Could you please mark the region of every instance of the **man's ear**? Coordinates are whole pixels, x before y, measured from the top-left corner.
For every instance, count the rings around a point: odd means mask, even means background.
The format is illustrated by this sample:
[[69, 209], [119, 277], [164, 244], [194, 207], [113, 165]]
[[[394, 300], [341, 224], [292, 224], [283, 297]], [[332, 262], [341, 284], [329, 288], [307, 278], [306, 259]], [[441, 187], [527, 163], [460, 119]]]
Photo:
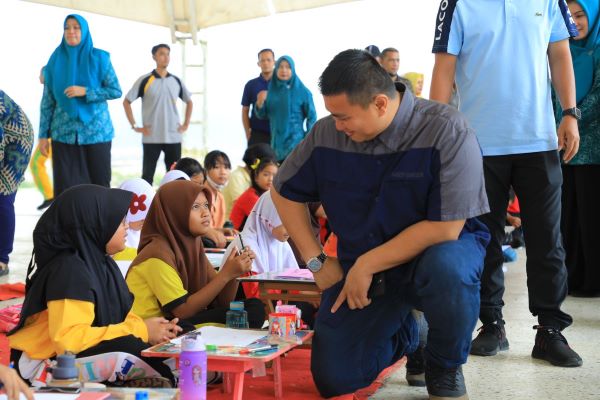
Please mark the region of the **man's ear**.
[[386, 95], [382, 94], [377, 94], [379, 95], [376, 95], [373, 102], [376, 108], [379, 115], [380, 116], [384, 115], [386, 113], [388, 105], [389, 105], [389, 99]]

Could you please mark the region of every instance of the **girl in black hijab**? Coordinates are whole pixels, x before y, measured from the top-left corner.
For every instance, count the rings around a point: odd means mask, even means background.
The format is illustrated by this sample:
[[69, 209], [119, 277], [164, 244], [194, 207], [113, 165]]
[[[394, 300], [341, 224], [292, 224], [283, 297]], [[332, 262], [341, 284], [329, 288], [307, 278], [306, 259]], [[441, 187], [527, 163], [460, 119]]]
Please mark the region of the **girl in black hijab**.
[[35, 385], [44, 385], [46, 378], [45, 370], [51, 359], [67, 351], [76, 354], [80, 367], [80, 378], [84, 381], [108, 382], [127, 381], [134, 377], [173, 378], [170, 369], [159, 359], [141, 357], [140, 352], [151, 345], [173, 338], [180, 329], [176, 325], [176, 320], [170, 322], [163, 318], [142, 319], [131, 312], [133, 298], [116, 264], [110, 256], [125, 247], [127, 225], [124, 219], [132, 197], [132, 192], [93, 185], [80, 185], [70, 188], [61, 194], [39, 220], [33, 233], [34, 255], [27, 272], [26, 293], [19, 325], [10, 333], [11, 359], [21, 376]]

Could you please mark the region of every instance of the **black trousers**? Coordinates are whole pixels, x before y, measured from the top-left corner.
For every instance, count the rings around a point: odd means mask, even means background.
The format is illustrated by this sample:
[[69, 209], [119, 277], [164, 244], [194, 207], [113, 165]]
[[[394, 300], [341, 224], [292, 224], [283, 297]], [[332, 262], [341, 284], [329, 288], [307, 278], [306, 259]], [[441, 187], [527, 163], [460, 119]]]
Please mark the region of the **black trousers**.
[[60, 143], [54, 140], [52, 142], [52, 159], [54, 188], [55, 198], [65, 190], [73, 186], [80, 184], [87, 184], [91, 183], [107, 187], [110, 187], [111, 175], [111, 141], [107, 142], [85, 145]]
[[252, 130], [251, 133], [250, 137], [248, 141], [248, 146], [259, 143], [265, 143], [270, 145], [271, 143], [271, 136], [269, 132], [258, 131]]
[[181, 158], [181, 143], [143, 143], [143, 156], [142, 179], [146, 180], [151, 185], [152, 185], [158, 159], [162, 150], [164, 154], [165, 170], [169, 171], [172, 164]]
[[558, 151], [497, 156], [484, 156], [484, 170], [486, 189], [491, 212], [479, 218], [489, 228], [491, 235], [491, 241], [487, 248], [483, 273], [481, 281], [481, 298], [480, 319], [484, 324], [502, 319], [503, 296], [504, 292], [504, 275], [502, 270], [503, 258], [501, 246], [503, 240], [507, 205], [510, 186], [512, 185], [520, 203], [522, 223], [526, 246], [527, 261], [526, 265], [529, 300], [529, 309], [542, 325], [563, 329], [572, 323], [572, 318], [559, 309], [567, 294], [567, 272], [564, 262], [565, 253], [563, 249], [560, 231], [561, 209], [561, 194], [562, 176]]
[[582, 295], [598, 295], [600, 291], [600, 253], [598, 247], [600, 243], [600, 165], [578, 165], [570, 166], [564, 164], [562, 168], [564, 179], [562, 190], [562, 215], [561, 226], [564, 247], [566, 252], [566, 264], [568, 272], [569, 292], [575, 291]]

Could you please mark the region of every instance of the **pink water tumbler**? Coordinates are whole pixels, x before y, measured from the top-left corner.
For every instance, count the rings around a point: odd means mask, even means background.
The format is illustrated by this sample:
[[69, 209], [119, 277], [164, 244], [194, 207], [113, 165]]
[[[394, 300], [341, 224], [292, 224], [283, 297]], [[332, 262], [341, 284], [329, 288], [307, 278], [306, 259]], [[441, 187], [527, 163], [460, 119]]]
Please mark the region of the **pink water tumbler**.
[[182, 350], [180, 356], [179, 364], [180, 370], [179, 385], [181, 400], [206, 400], [206, 391], [207, 387], [206, 383], [207, 375], [207, 357], [203, 340], [199, 334], [188, 334], [183, 337], [182, 344]]

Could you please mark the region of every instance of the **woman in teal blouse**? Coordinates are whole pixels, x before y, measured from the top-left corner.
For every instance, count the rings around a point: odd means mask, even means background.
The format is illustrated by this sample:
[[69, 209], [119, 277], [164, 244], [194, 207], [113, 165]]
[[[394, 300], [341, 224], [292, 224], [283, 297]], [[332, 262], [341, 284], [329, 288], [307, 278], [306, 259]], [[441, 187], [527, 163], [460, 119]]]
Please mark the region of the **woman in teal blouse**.
[[44, 70], [45, 84], [41, 105], [39, 138], [41, 154], [47, 153], [49, 148], [48, 139], [53, 139], [53, 168], [55, 197], [69, 187], [79, 184], [91, 183], [109, 187], [111, 178], [110, 153], [114, 131], [108, 110], [107, 100], [116, 99], [121, 96], [121, 88], [111, 63], [109, 53], [94, 47], [87, 22], [83, 17], [73, 14], [66, 17], [64, 24], [64, 35], [61, 43], [52, 54]]
[[[580, 146], [577, 155], [567, 164], [563, 164], [562, 218], [561, 227], [566, 256], [565, 261], [569, 276], [568, 286], [571, 295], [586, 297], [600, 297], [600, 254], [598, 250], [598, 228], [600, 224], [600, 40], [600, 4], [598, 0], [567, 0], [568, 5], [579, 33], [577, 37], [571, 39], [570, 46], [575, 75], [577, 106], [581, 109], [582, 118], [579, 122]], [[560, 120], [561, 109], [556, 101], [557, 120]]]
[[296, 74], [294, 62], [290, 56], [282, 56], [276, 62], [274, 75], [269, 83], [268, 92], [262, 91], [257, 95], [255, 113], [260, 119], [269, 119], [271, 131], [271, 145], [276, 154], [277, 161], [282, 162], [310, 130], [316, 121], [316, 113], [311, 93], [304, 85]]

